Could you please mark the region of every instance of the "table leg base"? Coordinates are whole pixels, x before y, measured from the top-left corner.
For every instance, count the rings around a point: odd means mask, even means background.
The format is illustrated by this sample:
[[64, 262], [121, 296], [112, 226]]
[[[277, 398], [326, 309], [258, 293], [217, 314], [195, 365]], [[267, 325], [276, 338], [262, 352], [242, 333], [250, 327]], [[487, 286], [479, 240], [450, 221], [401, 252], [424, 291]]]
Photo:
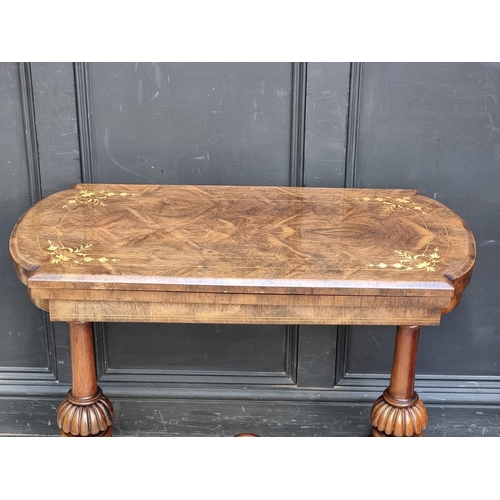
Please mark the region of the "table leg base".
[[65, 433], [65, 432], [61, 430], [60, 433], [62, 437], [111, 437], [112, 435], [112, 426], [110, 426], [107, 430], [99, 433], [95, 435], [87, 436], [76, 435]]
[[[372, 430], [372, 435], [375, 437], [399, 437], [392, 434], [387, 434], [384, 432], [379, 431], [378, 429], [374, 427]], [[405, 436], [408, 437], [423, 437], [423, 433], [418, 433], [420, 434], [414, 434], [411, 436]]]
[[388, 436], [403, 437], [421, 437], [428, 421], [427, 411], [424, 405], [416, 393], [411, 400], [406, 401], [393, 399], [386, 390], [383, 395], [376, 400], [371, 411], [371, 419], [373, 426], [373, 435], [377, 437]]
[[63, 436], [70, 437], [106, 437], [111, 436], [114, 413], [113, 407], [109, 399], [103, 394], [100, 388], [95, 396], [87, 398], [78, 398], [74, 397], [71, 390], [67, 394], [66, 398], [60, 405], [57, 416], [57, 422]]

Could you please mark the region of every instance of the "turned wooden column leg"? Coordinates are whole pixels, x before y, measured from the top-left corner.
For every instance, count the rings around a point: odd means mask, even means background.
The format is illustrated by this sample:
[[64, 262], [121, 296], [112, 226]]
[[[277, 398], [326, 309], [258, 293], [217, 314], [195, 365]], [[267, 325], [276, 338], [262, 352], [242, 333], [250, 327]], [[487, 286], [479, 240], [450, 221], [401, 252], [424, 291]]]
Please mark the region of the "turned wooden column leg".
[[57, 422], [63, 436], [68, 437], [88, 437], [107, 436], [111, 435], [114, 415], [113, 406], [97, 384], [92, 328], [92, 323], [86, 322], [70, 322], [69, 327], [72, 368], [72, 387], [65, 399], [60, 405], [57, 416]]
[[373, 426], [373, 435], [378, 437], [387, 436], [395, 436], [418, 437], [422, 436], [428, 420], [426, 408], [414, 390], [416, 359], [420, 326], [399, 326], [397, 331], [391, 378], [389, 386], [373, 405], [371, 412], [371, 418]]

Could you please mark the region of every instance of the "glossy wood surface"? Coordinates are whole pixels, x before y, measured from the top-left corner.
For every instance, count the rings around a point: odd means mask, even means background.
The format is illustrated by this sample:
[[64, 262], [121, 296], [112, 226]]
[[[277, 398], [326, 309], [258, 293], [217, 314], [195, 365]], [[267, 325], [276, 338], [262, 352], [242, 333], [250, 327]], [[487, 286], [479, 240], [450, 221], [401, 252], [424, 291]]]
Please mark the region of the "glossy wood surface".
[[51, 319], [67, 321], [126, 321], [250, 323], [417, 324], [438, 324], [441, 314], [455, 307], [469, 279], [475, 259], [475, 242], [465, 222], [448, 208], [411, 190], [214, 186], [81, 184], [48, 197], [27, 211], [12, 232], [10, 247], [18, 277], [27, 284], [34, 304], [51, 312]]

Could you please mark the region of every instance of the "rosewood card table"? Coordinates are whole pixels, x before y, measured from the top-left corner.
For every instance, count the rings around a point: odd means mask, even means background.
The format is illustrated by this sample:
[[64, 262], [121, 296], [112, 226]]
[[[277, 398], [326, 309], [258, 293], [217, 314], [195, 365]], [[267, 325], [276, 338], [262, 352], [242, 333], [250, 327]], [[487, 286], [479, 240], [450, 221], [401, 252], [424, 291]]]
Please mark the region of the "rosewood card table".
[[371, 417], [374, 436], [421, 436], [427, 424], [427, 411], [414, 389], [415, 367], [419, 330], [422, 325], [439, 325], [441, 316], [455, 308], [470, 279], [475, 260], [475, 240], [465, 222], [449, 208], [412, 190], [164, 185], [126, 185], [80, 184], [44, 198], [25, 212], [11, 232], [10, 251], [18, 277], [26, 285], [33, 304], [49, 313], [51, 321], [69, 322], [73, 385], [58, 410], [57, 420], [63, 436], [111, 436], [114, 408], [97, 383], [91, 322], [149, 322], [273, 324], [396, 325], [396, 339], [390, 385], [372, 406]]

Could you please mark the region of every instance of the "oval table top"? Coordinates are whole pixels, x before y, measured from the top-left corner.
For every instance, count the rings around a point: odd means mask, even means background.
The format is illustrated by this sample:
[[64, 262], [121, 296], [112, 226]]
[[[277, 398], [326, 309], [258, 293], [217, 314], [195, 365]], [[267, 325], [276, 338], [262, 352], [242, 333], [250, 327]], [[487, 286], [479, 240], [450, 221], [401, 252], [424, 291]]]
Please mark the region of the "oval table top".
[[467, 285], [475, 262], [476, 249], [473, 235], [465, 222], [453, 211], [437, 201], [421, 195], [415, 190], [375, 189], [301, 188], [266, 186], [123, 185], [103, 184], [77, 184], [73, 188], [48, 196], [27, 210], [15, 226], [10, 241], [10, 250], [18, 276], [29, 288], [33, 297], [38, 289], [86, 290], [238, 293], [302, 295], [365, 295], [449, 297], [452, 304], [442, 312], [453, 309]]

